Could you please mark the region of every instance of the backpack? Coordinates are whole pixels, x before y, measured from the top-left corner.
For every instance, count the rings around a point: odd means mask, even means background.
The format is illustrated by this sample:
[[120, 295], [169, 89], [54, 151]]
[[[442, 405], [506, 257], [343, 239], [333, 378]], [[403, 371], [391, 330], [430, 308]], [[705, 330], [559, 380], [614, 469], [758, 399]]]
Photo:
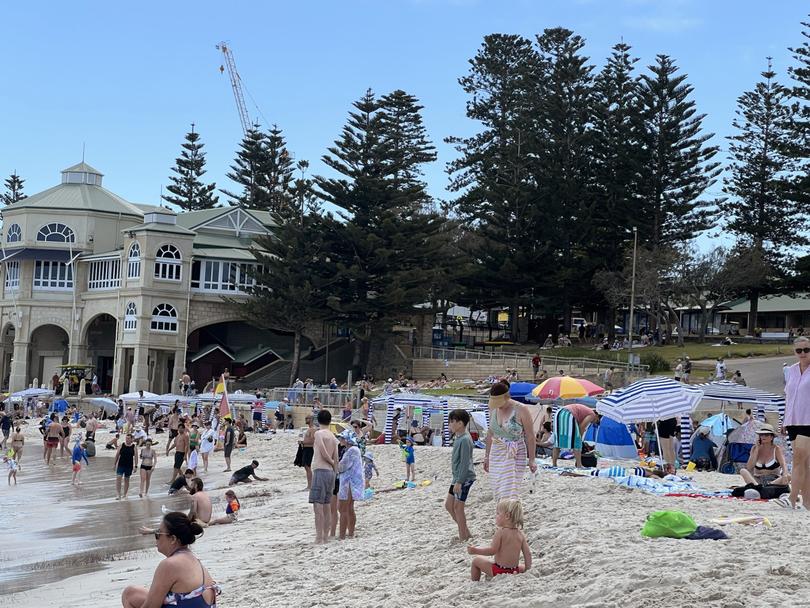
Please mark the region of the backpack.
[[665, 510], [651, 513], [648, 517], [641, 532], [642, 536], [650, 538], [666, 537], [680, 539], [689, 535], [697, 529], [697, 525], [691, 517], [679, 511], [669, 511]]

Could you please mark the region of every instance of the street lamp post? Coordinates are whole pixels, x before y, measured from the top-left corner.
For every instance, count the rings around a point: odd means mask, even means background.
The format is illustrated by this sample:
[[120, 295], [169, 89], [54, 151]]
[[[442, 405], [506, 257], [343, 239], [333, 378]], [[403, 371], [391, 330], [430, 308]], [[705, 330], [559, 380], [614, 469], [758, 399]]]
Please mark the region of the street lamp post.
[[636, 270], [637, 237], [637, 227], [633, 227], [634, 242], [633, 251], [632, 270], [630, 308], [629, 315], [629, 326], [628, 331], [630, 355], [629, 359], [632, 359], [633, 335], [634, 309], [635, 288]]

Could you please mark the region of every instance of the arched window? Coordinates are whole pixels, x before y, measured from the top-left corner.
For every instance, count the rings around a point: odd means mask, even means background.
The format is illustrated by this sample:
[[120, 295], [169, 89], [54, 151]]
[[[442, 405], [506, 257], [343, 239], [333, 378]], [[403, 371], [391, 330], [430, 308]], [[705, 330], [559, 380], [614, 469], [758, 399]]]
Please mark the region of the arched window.
[[7, 242], [11, 243], [21, 241], [22, 237], [20, 226], [17, 224], [10, 224], [7, 234]]
[[124, 320], [124, 331], [135, 331], [137, 327], [137, 308], [135, 302], [129, 302], [126, 308]]
[[36, 239], [37, 241], [56, 242], [66, 242], [75, 243], [75, 236], [72, 230], [64, 224], [58, 223], [51, 223], [42, 227], [39, 231]]
[[127, 279], [137, 279], [140, 275], [140, 260], [141, 252], [139, 244], [136, 242], [132, 244], [129, 250], [128, 259], [128, 270]]
[[156, 256], [155, 265], [154, 277], [159, 279], [175, 281], [180, 281], [181, 277], [182, 257], [178, 249], [172, 245], [164, 245], [158, 249]]
[[168, 304], [163, 303], [158, 305], [154, 308], [152, 313], [151, 328], [152, 331], [173, 333], [177, 333], [178, 327], [178, 322], [176, 309], [172, 306]]

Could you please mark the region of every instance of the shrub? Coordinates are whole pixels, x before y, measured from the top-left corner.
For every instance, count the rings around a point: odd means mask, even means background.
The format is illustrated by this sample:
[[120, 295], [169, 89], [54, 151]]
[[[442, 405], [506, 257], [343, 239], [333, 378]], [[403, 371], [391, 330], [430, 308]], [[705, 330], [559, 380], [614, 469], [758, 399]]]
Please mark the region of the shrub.
[[669, 371], [671, 368], [669, 361], [668, 361], [657, 353], [643, 353], [640, 358], [640, 363], [644, 365], [648, 365], [650, 374], [655, 374], [660, 372]]

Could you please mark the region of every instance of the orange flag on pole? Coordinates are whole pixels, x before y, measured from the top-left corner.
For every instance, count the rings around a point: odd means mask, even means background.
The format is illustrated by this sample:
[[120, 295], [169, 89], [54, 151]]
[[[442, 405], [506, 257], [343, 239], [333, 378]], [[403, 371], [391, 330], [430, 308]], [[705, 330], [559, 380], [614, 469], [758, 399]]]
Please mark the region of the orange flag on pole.
[[220, 418], [232, 417], [231, 416], [227, 392], [227, 387], [225, 379], [223, 374], [221, 381], [221, 385], [223, 386], [222, 395], [219, 407]]

